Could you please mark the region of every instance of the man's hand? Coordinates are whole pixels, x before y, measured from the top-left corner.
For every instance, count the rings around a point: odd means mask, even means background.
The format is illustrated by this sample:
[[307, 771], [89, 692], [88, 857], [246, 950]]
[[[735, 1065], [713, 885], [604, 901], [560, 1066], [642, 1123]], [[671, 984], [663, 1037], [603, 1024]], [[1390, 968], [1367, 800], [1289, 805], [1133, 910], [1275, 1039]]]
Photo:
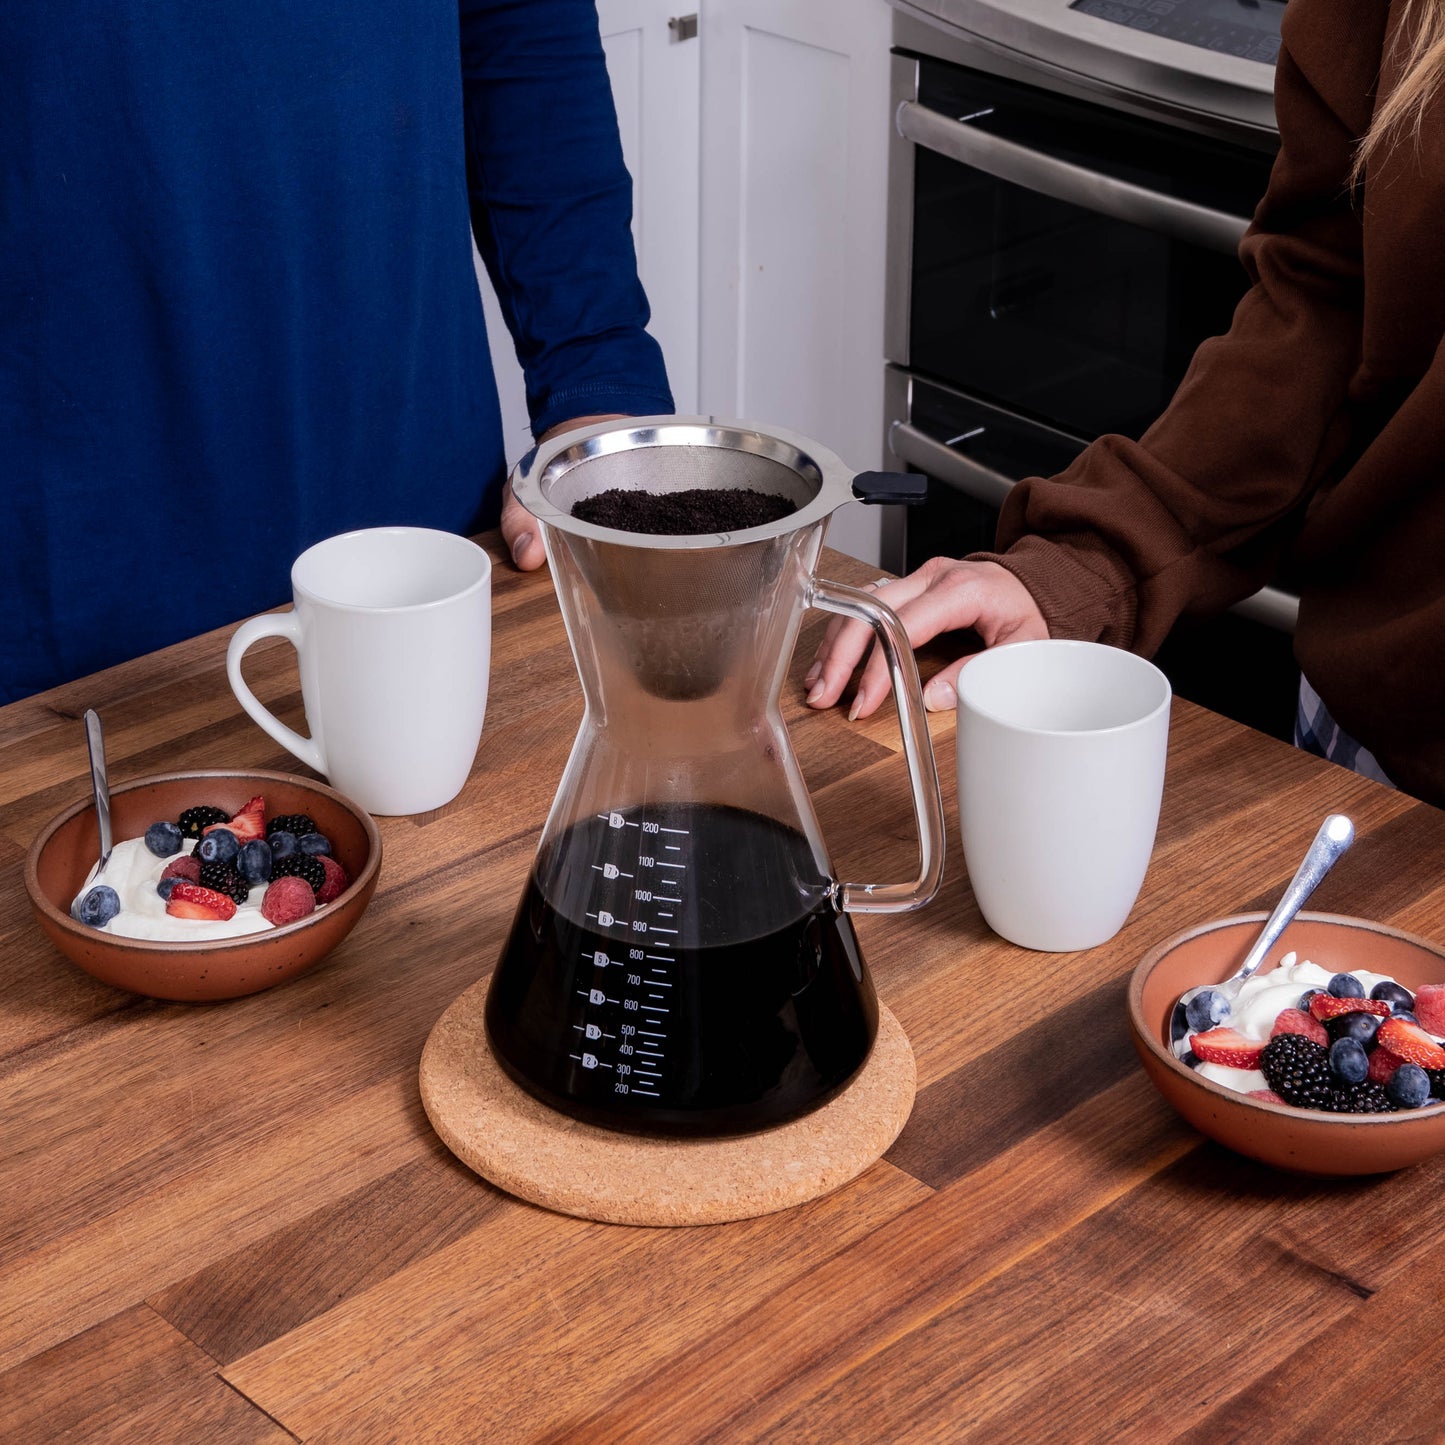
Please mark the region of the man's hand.
[[[972, 628], [988, 646], [1006, 642], [1045, 639], [1050, 633], [1029, 590], [1007, 570], [992, 562], [973, 562], [935, 557], [906, 577], [873, 585], [880, 598], [898, 613], [914, 648], [945, 631]], [[874, 635], [862, 622], [834, 618], [806, 677], [809, 705], [821, 709], [836, 703]], [[849, 714], [850, 720], [873, 713], [890, 691], [889, 675], [881, 649], [875, 645], [861, 676]], [[956, 707], [955, 682], [968, 657], [953, 662], [930, 680], [923, 694], [930, 711]]]
[[[501, 521], [501, 530], [515, 565], [522, 571], [536, 570], [546, 562], [546, 556], [536, 520], [513, 496], [510, 478], [504, 488]], [[624, 419], [625, 414], [602, 414], [574, 418], [551, 427], [539, 440], [540, 445], [563, 432], [608, 421]]]

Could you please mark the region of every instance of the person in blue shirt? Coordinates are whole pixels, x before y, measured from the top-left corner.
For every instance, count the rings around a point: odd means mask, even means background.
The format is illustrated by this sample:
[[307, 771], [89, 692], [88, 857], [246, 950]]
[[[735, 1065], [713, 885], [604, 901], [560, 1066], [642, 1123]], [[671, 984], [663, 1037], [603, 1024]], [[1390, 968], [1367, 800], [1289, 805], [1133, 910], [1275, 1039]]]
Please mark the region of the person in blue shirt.
[[[117, 0], [102, 6], [62, 0], [0, 8], [0, 702], [10, 701], [286, 601], [291, 560], [317, 539], [357, 527], [402, 523], [470, 533], [501, 520], [505, 468], [499, 409], [472, 260], [472, 236], [487, 264], [523, 366], [534, 435], [602, 415], [671, 412], [672, 402], [637, 271], [630, 230], [631, 196], [592, 0], [248, 0]], [[503, 520], [518, 566], [540, 566], [543, 551], [518, 508]]]

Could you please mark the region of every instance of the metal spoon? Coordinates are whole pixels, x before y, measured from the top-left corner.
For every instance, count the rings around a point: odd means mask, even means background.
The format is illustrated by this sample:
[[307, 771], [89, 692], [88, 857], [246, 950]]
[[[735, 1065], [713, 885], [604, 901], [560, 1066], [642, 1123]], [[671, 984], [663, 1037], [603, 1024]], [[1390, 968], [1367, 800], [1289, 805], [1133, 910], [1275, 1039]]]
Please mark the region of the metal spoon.
[[1180, 996], [1171, 1015], [1171, 1045], [1175, 1056], [1182, 1059], [1189, 1050], [1189, 1040], [1192, 1029], [1187, 1016], [1190, 1002], [1212, 992], [1216, 996], [1207, 1007], [1208, 1021], [1203, 1023], [1203, 1028], [1212, 1028], [1227, 1021], [1234, 1001], [1246, 980], [1259, 968], [1269, 950], [1337, 860], [1353, 844], [1355, 832], [1351, 819], [1343, 815], [1333, 814], [1326, 817], [1292, 880], [1236, 973], [1222, 983], [1195, 986]]
[[71, 916], [82, 922], [78, 909], [83, 899], [100, 880], [112, 854], [113, 844], [110, 803], [102, 727], [98, 714], [92, 709], [87, 709], [83, 717], [90, 765], [100, 844], [100, 859], [94, 875], [86, 889], [71, 905]]

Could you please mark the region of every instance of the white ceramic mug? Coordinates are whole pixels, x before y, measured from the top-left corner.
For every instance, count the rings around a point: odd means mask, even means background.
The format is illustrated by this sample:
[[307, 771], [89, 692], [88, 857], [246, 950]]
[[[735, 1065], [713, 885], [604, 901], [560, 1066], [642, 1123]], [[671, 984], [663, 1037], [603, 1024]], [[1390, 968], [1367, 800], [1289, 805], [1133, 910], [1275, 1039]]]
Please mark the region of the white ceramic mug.
[[1138, 895], [1152, 854], [1165, 774], [1171, 689], [1164, 674], [1146, 659], [1104, 644], [1045, 639], [994, 647], [970, 660], [959, 673], [957, 742], [960, 827], [969, 877], [985, 921], [997, 934], [1025, 948], [1069, 952], [1102, 944], [1122, 927]]
[[[389, 527], [350, 532], [318, 542], [292, 564], [293, 611], [253, 617], [239, 627], [228, 645], [227, 668], [230, 685], [244, 709], [267, 733], [368, 811], [384, 815], [414, 814], [438, 807], [453, 799], [465, 784], [481, 738], [489, 684], [491, 562], [485, 551], [464, 537], [428, 528]], [[251, 644], [268, 635], [287, 638], [297, 650], [309, 740], [282, 723], [260, 703], [242, 677], [241, 659]]]

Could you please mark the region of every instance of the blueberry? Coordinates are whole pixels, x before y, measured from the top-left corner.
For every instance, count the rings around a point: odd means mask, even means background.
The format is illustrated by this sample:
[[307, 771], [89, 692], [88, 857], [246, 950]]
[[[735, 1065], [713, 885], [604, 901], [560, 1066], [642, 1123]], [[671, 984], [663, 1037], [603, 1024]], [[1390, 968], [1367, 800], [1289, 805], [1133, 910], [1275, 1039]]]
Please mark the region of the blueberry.
[[331, 844], [325, 836], [319, 833], [312, 833], [301, 836], [298, 840], [300, 852], [314, 856], [329, 856], [331, 852]]
[[1393, 1017], [1409, 1023], [1413, 1023], [1418, 1025], [1418, 1019], [1414, 1011], [1403, 1009], [1392, 1014]]
[[1405, 1109], [1419, 1108], [1431, 1100], [1431, 1082], [1425, 1070], [1420, 1066], [1410, 1063], [1402, 1063], [1386, 1082], [1385, 1091], [1387, 1099], [1398, 1108]]
[[240, 848], [236, 866], [242, 878], [252, 885], [268, 882], [272, 874], [273, 856], [270, 844], [265, 839], [253, 839]]
[[1295, 1006], [1302, 1011], [1309, 1012], [1311, 999], [1323, 991], [1318, 988], [1310, 988], [1301, 995]]
[[1177, 1044], [1189, 1031], [1185, 1011], [1177, 1003], [1171, 1012], [1170, 1020], [1171, 1028], [1171, 1044]]
[[163, 900], [168, 901], [173, 890], [181, 882], [185, 880], [180, 876], [174, 875], [159, 880], [156, 886], [156, 892]]
[[224, 828], [216, 828], [204, 835], [194, 851], [203, 863], [229, 863], [237, 857], [240, 849], [239, 841], [234, 833]]
[[1350, 1038], [1357, 1040], [1369, 1051], [1375, 1047], [1376, 1035], [1381, 1020], [1375, 1015], [1362, 1012], [1352, 1012], [1337, 1016], [1325, 1021], [1325, 1028], [1331, 1040]]
[[1327, 988], [1328, 993], [1335, 997], [1343, 999], [1354, 998], [1364, 998], [1365, 990], [1360, 980], [1351, 973], [1336, 973], [1330, 979]]
[[1369, 1062], [1365, 1048], [1357, 1039], [1347, 1037], [1337, 1040], [1330, 1046], [1328, 1058], [1330, 1070], [1339, 1081], [1345, 1084], [1361, 1083], [1367, 1077]]
[[1181, 1056], [1181, 1062], [1191, 1069], [1197, 1069], [1203, 1061], [1190, 1049]]
[[97, 928], [105, 927], [121, 910], [120, 900], [116, 890], [107, 885], [95, 885], [77, 903], [74, 914], [78, 921]]
[[1414, 1006], [1414, 998], [1410, 991], [1394, 981], [1384, 980], [1371, 987], [1369, 999], [1383, 1001], [1390, 1004], [1394, 1013], [1402, 1009], [1411, 1010]]
[[156, 857], [169, 857], [179, 852], [182, 846], [183, 835], [180, 829], [175, 823], [168, 821], [157, 821], [149, 826], [144, 836], [145, 847]]
[[1195, 1032], [1206, 1031], [1228, 1019], [1231, 1005], [1226, 997], [1214, 989], [1207, 989], [1189, 1001], [1186, 1011], [1186, 1017], [1189, 1028]]
[[277, 861], [290, 856], [298, 852], [298, 841], [295, 835], [286, 830], [279, 830], [269, 835], [267, 840], [271, 849], [273, 861]]

